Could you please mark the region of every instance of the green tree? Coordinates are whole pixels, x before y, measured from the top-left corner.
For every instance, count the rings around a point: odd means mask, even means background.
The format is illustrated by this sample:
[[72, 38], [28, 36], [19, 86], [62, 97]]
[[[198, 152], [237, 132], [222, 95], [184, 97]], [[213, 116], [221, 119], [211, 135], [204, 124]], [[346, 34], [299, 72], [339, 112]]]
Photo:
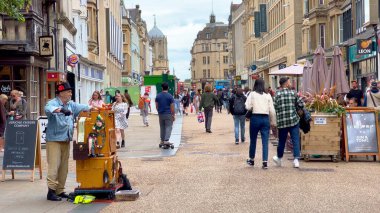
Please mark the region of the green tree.
[[30, 6], [31, 2], [31, 0], [0, 0], [0, 13], [4, 13], [9, 16], [14, 18], [20, 21], [25, 21], [25, 19], [20, 10], [24, 9], [28, 10]]

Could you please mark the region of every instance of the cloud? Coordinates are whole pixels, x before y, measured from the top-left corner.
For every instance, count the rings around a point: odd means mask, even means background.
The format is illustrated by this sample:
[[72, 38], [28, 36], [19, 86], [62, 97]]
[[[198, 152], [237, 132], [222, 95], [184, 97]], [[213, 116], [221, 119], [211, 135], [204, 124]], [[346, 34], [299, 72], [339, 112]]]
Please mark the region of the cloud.
[[[211, 13], [211, 0], [139, 0], [132, 1], [128, 0], [124, 0], [127, 9], [134, 8], [136, 4], [139, 4], [142, 12], [142, 17], [147, 23], [148, 32], [153, 27], [154, 23], [153, 15], [156, 15], [157, 25], [163, 33], [167, 36], [168, 42], [168, 52], [170, 71], [174, 68], [177, 76], [182, 80], [189, 79], [191, 75], [189, 70], [191, 57], [190, 51], [198, 31], [202, 30], [209, 21], [209, 17]], [[227, 22], [230, 10], [231, 0], [215, 0], [213, 10], [217, 21]], [[236, 1], [233, 3], [241, 3], [241, 0], [240, 1]]]

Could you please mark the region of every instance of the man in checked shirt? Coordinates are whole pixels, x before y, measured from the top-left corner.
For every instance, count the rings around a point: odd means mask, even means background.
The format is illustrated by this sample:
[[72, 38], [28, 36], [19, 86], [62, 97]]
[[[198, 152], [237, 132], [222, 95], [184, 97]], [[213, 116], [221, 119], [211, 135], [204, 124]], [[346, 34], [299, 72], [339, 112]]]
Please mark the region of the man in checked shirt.
[[300, 109], [304, 107], [304, 103], [301, 98], [297, 95], [295, 91], [291, 90], [291, 84], [288, 77], [282, 77], [279, 82], [281, 87], [276, 93], [274, 100], [274, 105], [276, 113], [278, 130], [279, 142], [277, 149], [277, 156], [274, 156], [273, 159], [277, 166], [281, 166], [282, 162], [282, 158], [284, 153], [285, 145], [288, 133], [290, 133], [293, 144], [293, 151], [294, 159], [293, 164], [294, 168], [299, 168], [300, 147], [299, 126], [299, 122], [300, 118], [296, 111], [296, 103]]

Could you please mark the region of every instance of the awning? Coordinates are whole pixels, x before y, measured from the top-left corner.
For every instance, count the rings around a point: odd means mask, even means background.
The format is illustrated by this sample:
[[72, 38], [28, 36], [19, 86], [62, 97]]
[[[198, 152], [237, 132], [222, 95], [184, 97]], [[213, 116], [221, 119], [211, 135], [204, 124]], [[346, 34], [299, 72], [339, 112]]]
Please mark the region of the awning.
[[269, 75], [303, 75], [304, 66], [299, 64], [294, 64], [294, 65], [287, 67], [286, 68], [275, 71], [269, 73]]

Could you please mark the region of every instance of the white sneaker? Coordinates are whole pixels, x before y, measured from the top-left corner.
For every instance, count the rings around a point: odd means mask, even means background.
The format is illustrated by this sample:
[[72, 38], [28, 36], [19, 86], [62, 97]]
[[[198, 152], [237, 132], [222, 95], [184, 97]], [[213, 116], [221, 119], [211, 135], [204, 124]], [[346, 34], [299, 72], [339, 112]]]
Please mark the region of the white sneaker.
[[293, 164], [294, 168], [299, 168], [299, 160], [298, 159], [294, 159]]
[[275, 157], [274, 155], [273, 160], [279, 168], [280, 167], [281, 167], [282, 162], [280, 157], [279, 159], [276, 155]]

